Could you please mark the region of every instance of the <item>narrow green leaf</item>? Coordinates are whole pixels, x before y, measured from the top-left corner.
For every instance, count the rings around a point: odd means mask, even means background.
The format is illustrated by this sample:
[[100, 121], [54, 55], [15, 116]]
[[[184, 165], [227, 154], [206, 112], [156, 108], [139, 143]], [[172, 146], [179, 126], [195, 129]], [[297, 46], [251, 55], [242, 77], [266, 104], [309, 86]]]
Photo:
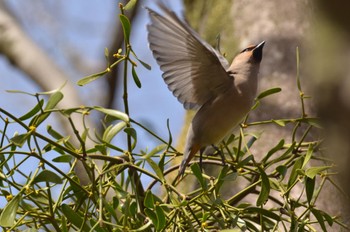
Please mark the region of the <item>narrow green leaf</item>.
[[124, 113], [113, 109], [109, 109], [97, 106], [95, 106], [92, 108], [103, 113], [116, 119], [118, 119], [128, 123], [129, 122], [129, 118], [127, 114]]
[[296, 142], [293, 142], [287, 150], [279, 157], [274, 160], [274, 162], [278, 162], [284, 159], [294, 150]]
[[155, 212], [148, 208], [145, 208], [144, 210], [146, 215], [149, 217], [155, 226], [155, 228], [158, 223], [158, 221], [157, 216]]
[[324, 218], [328, 223], [331, 227], [332, 226], [334, 221], [332, 217], [323, 211], [320, 211], [320, 212]]
[[149, 189], [146, 193], [146, 195], [144, 201], [144, 205], [148, 208], [154, 209], [154, 200], [152, 192]]
[[280, 126], [284, 127], [286, 124], [287, 123], [283, 120], [272, 120], [273, 122]]
[[67, 163], [71, 162], [73, 157], [70, 155], [62, 155], [57, 157], [52, 160], [54, 162], [63, 163]]
[[12, 227], [15, 223], [18, 207], [21, 200], [21, 196], [22, 195], [18, 194], [8, 202], [2, 211], [0, 217], [0, 226], [5, 227]]
[[61, 184], [62, 183], [62, 179], [55, 173], [49, 170], [44, 170], [38, 174], [34, 179], [32, 183], [44, 182], [48, 182], [57, 184]]
[[274, 220], [278, 221], [282, 220], [280, 218], [280, 216], [273, 212], [265, 209], [263, 208], [253, 207], [249, 207], [243, 210], [249, 213], [250, 212], [257, 213], [264, 216], [268, 218], [270, 218]]
[[112, 199], [113, 203], [113, 208], [116, 209], [118, 208], [116, 207], [118, 207], [120, 202], [119, 201], [118, 197], [114, 196], [113, 197]]
[[64, 138], [60, 133], [53, 129], [51, 125], [48, 125], [47, 128], [47, 132], [54, 138], [58, 140], [62, 139], [63, 138]]
[[305, 179], [305, 186], [307, 198], [309, 205], [310, 205], [313, 195], [315, 186], [315, 182], [316, 178], [310, 178], [306, 176]]
[[136, 54], [132, 49], [131, 47], [131, 52], [133, 55], [142, 65], [144, 67], [148, 70], [151, 70], [151, 66], [138, 58]]
[[168, 146], [168, 144], [161, 144], [157, 146], [153, 149], [147, 154], [143, 156], [142, 155], [142, 159], [146, 159], [150, 158], [159, 153], [164, 151]]
[[[64, 215], [65, 215], [69, 222], [73, 223], [72, 224], [78, 228], [82, 228], [81, 227], [84, 221], [83, 218], [83, 216], [81, 216], [74, 211], [66, 204], [62, 204], [62, 211]], [[86, 224], [84, 224], [83, 229], [83, 231], [90, 231], [90, 227]]]
[[107, 211], [116, 221], [118, 218], [118, 216], [117, 216], [115, 208], [113, 208], [113, 205], [108, 202], [107, 201], [105, 198], [102, 198], [103, 206], [106, 211], [107, 209]]
[[122, 26], [124, 34], [124, 38], [125, 38], [127, 44], [129, 44], [131, 28], [130, 22], [128, 18], [124, 15], [120, 14], [122, 15], [119, 15], [119, 16]]
[[138, 88], [142, 88], [140, 87], [142, 86], [137, 74], [135, 68], [135, 66], [132, 66], [132, 73], [133, 79], [135, 83]]
[[20, 134], [15, 136], [10, 139], [10, 141], [14, 144], [19, 147], [22, 147], [23, 145], [27, 140], [30, 136], [30, 133], [26, 133], [24, 134]]
[[30, 118], [40, 111], [41, 110], [44, 103], [44, 101], [42, 98], [34, 108], [33, 108], [28, 112], [19, 118], [22, 121], [26, 120]]
[[105, 58], [107, 63], [109, 63], [109, 51], [107, 47], [106, 46], [104, 52]]
[[277, 167], [276, 166], [276, 171], [283, 177], [281, 179], [283, 180], [286, 174], [288, 169], [287, 168], [285, 165], [281, 165]]
[[151, 66], [143, 61], [137, 58], [136, 58], [142, 65], [144, 67], [148, 70], [151, 70]]
[[314, 126], [314, 127], [322, 129], [323, 128], [321, 124], [320, 125], [320, 120], [316, 118], [306, 118], [302, 121], [304, 121], [310, 125]]
[[195, 177], [196, 177], [199, 182], [201, 186], [203, 191], [206, 190], [208, 186], [207, 187], [207, 182], [205, 180], [202, 175], [202, 172], [198, 164], [199, 163], [193, 163], [195, 164], [191, 165], [191, 169]]
[[48, 100], [48, 101], [45, 107], [45, 110], [50, 110], [54, 108], [63, 98], [63, 96], [62, 92], [58, 91], [54, 93], [53, 93]]
[[131, 145], [131, 149], [132, 151], [135, 147], [137, 143], [137, 133], [135, 129], [131, 127], [128, 127], [124, 129], [125, 134], [126, 133], [133, 138], [133, 141]]
[[257, 200], [257, 206], [261, 206], [265, 204], [267, 201], [269, 196], [270, 190], [270, 185], [268, 177], [263, 169], [259, 166], [258, 167], [260, 174], [262, 182], [261, 183], [261, 190], [259, 194], [259, 196]]
[[37, 95], [28, 92], [17, 90], [6, 90], [6, 92], [11, 93], [16, 93], [28, 95], [30, 96], [34, 96], [34, 97]]
[[325, 227], [324, 219], [320, 211], [314, 208], [312, 208], [311, 211], [317, 220], [319, 224], [324, 232], [327, 232], [326, 225]]
[[133, 8], [137, 2], [137, 0], [129, 0], [129, 2], [122, 8], [125, 10], [129, 10]]
[[61, 91], [64, 87], [66, 85], [67, 81], [65, 81], [60, 87], [49, 91], [41, 92], [36, 93], [39, 95], [51, 95], [56, 93], [57, 92]]
[[313, 146], [311, 143], [309, 146], [303, 162], [302, 168], [304, 168], [311, 158], [311, 157], [313, 153]]
[[163, 173], [159, 167], [153, 160], [149, 158], [150, 159], [146, 159], [147, 162], [151, 167], [157, 176], [163, 181], [164, 181], [164, 177]]
[[296, 180], [298, 176], [298, 170], [301, 169], [303, 161], [302, 157], [301, 157], [299, 158], [295, 161], [295, 162], [289, 178], [288, 184], [288, 188], [292, 186]]
[[280, 140], [278, 144], [270, 150], [267, 154], [263, 159], [262, 162], [263, 164], [266, 163], [269, 158], [275, 153], [283, 148], [285, 142], [283, 138], [282, 140]]
[[66, 218], [64, 215], [61, 215], [61, 221], [60, 225], [61, 223], [61, 228], [62, 232], [68, 232], [68, 228]]
[[118, 123], [114, 125], [110, 125], [105, 131], [102, 137], [102, 140], [105, 142], [110, 143], [115, 136], [124, 128], [125, 128], [127, 124], [123, 121], [122, 122], [118, 122]]
[[162, 208], [158, 205], [157, 204], [155, 208], [157, 219], [157, 231], [159, 231], [163, 229], [166, 224], [166, 219], [165, 214]]
[[324, 171], [332, 167], [330, 166], [322, 166], [318, 167], [312, 167], [306, 170], [305, 174], [310, 178], [314, 178], [317, 174], [319, 174]]
[[299, 53], [299, 49], [300, 48], [296, 47], [296, 55], [297, 71], [297, 75], [296, 73], [297, 81], [297, 86], [299, 91], [301, 92], [302, 90], [301, 91], [300, 76], [300, 62]]
[[79, 80], [77, 83], [79, 86], [83, 86], [87, 84], [100, 78], [107, 73], [108, 73], [108, 68], [107, 70], [94, 74], [87, 76]]
[[257, 98], [259, 100], [273, 94], [279, 93], [281, 90], [282, 89], [278, 87], [276, 88], [272, 88], [265, 91], [259, 94]]
[[240, 161], [237, 165], [237, 168], [239, 168], [243, 167], [247, 164], [254, 159], [253, 155], [251, 155], [247, 156], [244, 160]]
[[228, 180], [228, 176], [227, 174], [230, 169], [230, 167], [226, 166], [224, 166], [220, 172], [218, 178], [216, 179], [218, 179], [217, 183], [215, 187], [216, 193], [218, 194], [224, 182]]

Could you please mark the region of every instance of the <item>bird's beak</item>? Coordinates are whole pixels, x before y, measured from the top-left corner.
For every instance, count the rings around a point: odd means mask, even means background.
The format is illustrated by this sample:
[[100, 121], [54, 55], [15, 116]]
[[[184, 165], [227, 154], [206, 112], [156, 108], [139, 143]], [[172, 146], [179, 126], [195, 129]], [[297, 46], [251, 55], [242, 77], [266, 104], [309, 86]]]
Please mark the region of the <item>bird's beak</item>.
[[256, 46], [253, 50], [253, 56], [255, 61], [260, 62], [261, 62], [263, 53], [263, 49], [265, 42], [266, 41], [263, 41], [257, 45]]

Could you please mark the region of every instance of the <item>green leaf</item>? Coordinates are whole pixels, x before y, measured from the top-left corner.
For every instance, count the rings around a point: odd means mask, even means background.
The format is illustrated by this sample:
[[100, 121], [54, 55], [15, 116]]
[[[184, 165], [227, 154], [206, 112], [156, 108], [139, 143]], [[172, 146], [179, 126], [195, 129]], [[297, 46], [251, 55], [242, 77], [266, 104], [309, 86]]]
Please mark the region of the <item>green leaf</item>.
[[153, 149], [147, 154], [141, 157], [144, 159], [147, 159], [153, 157], [154, 155], [164, 151], [168, 146], [168, 144], [161, 144], [157, 146]]
[[132, 73], [133, 79], [135, 83], [138, 88], [141, 88], [141, 83], [135, 70], [135, 66], [132, 66]]
[[32, 184], [40, 182], [48, 182], [57, 184], [61, 184], [62, 183], [62, 179], [55, 173], [51, 171], [47, 170], [44, 170], [38, 174], [34, 179], [32, 183]]
[[131, 52], [134, 56], [142, 65], [144, 67], [148, 70], [151, 70], [151, 66], [138, 58], [134, 51], [133, 51], [131, 47]]
[[146, 193], [145, 200], [144, 198], [144, 203], [145, 207], [149, 208], [154, 209], [154, 198], [152, 193], [149, 189]]
[[296, 73], [297, 81], [297, 86], [299, 91], [301, 92], [302, 90], [301, 91], [300, 76], [300, 62], [299, 53], [299, 49], [300, 48], [296, 47], [296, 55], [297, 71], [297, 75]]
[[73, 157], [70, 155], [62, 155], [57, 157], [52, 160], [54, 162], [63, 163], [67, 163], [71, 162]]
[[107, 73], [108, 73], [108, 68], [107, 70], [94, 74], [87, 76], [79, 80], [77, 83], [79, 86], [83, 86], [87, 84], [100, 78]]
[[303, 161], [302, 157], [301, 157], [299, 158], [295, 161], [295, 162], [289, 178], [288, 184], [288, 188], [292, 186], [296, 180], [298, 176], [298, 170], [301, 169]]
[[302, 120], [304, 121], [304, 122], [309, 124], [310, 125], [314, 126], [314, 127], [322, 129], [323, 128], [321, 124], [320, 125], [320, 120], [316, 118], [306, 118]]
[[277, 87], [278, 88], [272, 88], [265, 91], [259, 94], [257, 98], [259, 100], [273, 94], [275, 94], [281, 91], [281, 88]]
[[19, 147], [22, 147], [23, 145], [27, 140], [30, 136], [30, 133], [26, 133], [24, 134], [20, 134], [15, 136], [10, 139], [11, 142], [15, 145]]
[[145, 214], [149, 217], [155, 226], [155, 228], [158, 223], [158, 221], [156, 213], [154, 213], [151, 209], [147, 208], [144, 209]]
[[145, 160], [147, 161], [147, 162], [151, 167], [157, 176], [163, 181], [164, 181], [164, 177], [163, 173], [159, 167], [152, 159], [149, 158]]
[[123, 31], [124, 33], [124, 37], [126, 41], [127, 44], [129, 44], [130, 33], [131, 31], [131, 27], [129, 19], [124, 15], [121, 14], [119, 17], [122, 24]]
[[317, 220], [319, 224], [324, 232], [327, 232], [326, 225], [325, 227], [324, 219], [320, 211], [314, 208], [312, 208], [311, 211]]
[[42, 98], [35, 107], [25, 114], [19, 118], [19, 120], [23, 121], [28, 119], [35, 115], [37, 113], [41, 110], [43, 105], [44, 105], [44, 101]]
[[128, 127], [124, 129], [125, 134], [126, 133], [133, 138], [133, 143], [131, 145], [131, 149], [132, 151], [135, 147], [137, 142], [137, 133], [135, 129], [131, 127]]
[[204, 178], [203, 178], [201, 169], [198, 164], [199, 163], [193, 163], [195, 164], [191, 165], [191, 169], [194, 175], [197, 179], [199, 182], [201, 186], [203, 191], [207, 189], [207, 183]]
[[304, 168], [311, 158], [311, 157], [313, 153], [313, 146], [311, 143], [309, 146], [303, 162], [302, 168]]
[[129, 122], [129, 118], [127, 114], [124, 113], [113, 109], [109, 109], [97, 106], [95, 106], [92, 108], [103, 113], [116, 119], [118, 119], [128, 123]]
[[2, 211], [0, 217], [0, 226], [5, 227], [12, 227], [15, 223], [15, 221], [19, 204], [19, 203], [21, 200], [21, 196], [22, 195], [18, 194], [8, 202]]
[[[226, 166], [224, 166], [220, 172], [218, 178], [216, 179], [218, 179], [217, 183], [215, 187], [216, 193], [218, 194], [225, 180], [228, 180], [228, 176], [227, 174], [230, 169], [230, 167]], [[236, 172], [235, 174], [237, 174]]]
[[270, 185], [268, 177], [263, 169], [259, 166], [258, 167], [260, 174], [262, 182], [261, 187], [261, 188], [258, 199], [257, 200], [257, 206], [261, 206], [265, 204], [267, 201], [269, 196], [270, 190]]
[[112, 217], [116, 220], [118, 219], [118, 216], [117, 216], [115, 208], [113, 208], [113, 204], [111, 204], [108, 202], [107, 201], [105, 198], [102, 198], [103, 205], [104, 209], [106, 209]]
[[64, 138], [60, 133], [53, 129], [51, 125], [48, 125], [47, 127], [47, 131], [51, 136], [57, 140], [59, 140], [63, 138]]
[[35, 96], [37, 95], [28, 92], [17, 90], [6, 90], [6, 92], [11, 93], [16, 93], [28, 95], [36, 97]]
[[124, 128], [128, 125], [123, 121], [114, 125], [110, 125], [105, 131], [102, 137], [102, 140], [105, 142], [110, 143], [115, 136]]
[[[72, 224], [78, 228], [82, 228], [81, 227], [84, 221], [83, 218], [83, 216], [81, 216], [74, 211], [66, 204], [62, 204], [62, 211], [64, 215], [65, 215], [69, 222], [73, 223]], [[82, 232], [83, 231], [90, 231], [90, 227], [88, 225], [84, 224]]]
[[319, 174], [323, 171], [324, 171], [328, 169], [332, 167], [330, 166], [321, 166], [319, 167], [312, 167], [308, 169], [307, 169], [305, 173], [307, 177], [312, 178], [313, 178], [318, 174]]
[[253, 155], [251, 155], [247, 156], [244, 160], [240, 161], [237, 165], [237, 169], [238, 168], [244, 167], [246, 164], [250, 163], [248, 162], [254, 159]]
[[284, 178], [286, 174], [288, 169], [287, 168], [285, 165], [281, 165], [277, 167], [276, 166], [276, 171], [283, 177], [280, 179], [284, 179]]
[[315, 186], [315, 182], [316, 178], [313, 178], [305, 177], [305, 185], [307, 198], [309, 205], [310, 205], [313, 195]]
[[136, 57], [136, 58], [142, 65], [144, 67], [148, 70], [151, 70], [151, 66], [143, 61], [139, 59]]
[[283, 138], [276, 146], [271, 149], [263, 159], [262, 162], [263, 164], [266, 163], [269, 158], [275, 153], [283, 148], [285, 142]]
[[63, 96], [62, 92], [58, 91], [54, 93], [50, 96], [50, 97], [45, 107], [45, 110], [50, 110], [54, 108], [63, 98]]
[[279, 221], [281, 220], [280, 216], [271, 211], [267, 210], [263, 208], [253, 207], [249, 207], [243, 210], [249, 213], [250, 212], [257, 213], [264, 216], [268, 218], [270, 218], [274, 220]]
[[282, 120], [272, 120], [272, 122], [273, 122], [280, 126], [284, 127], [286, 125], [286, 121]]
[[109, 51], [107, 47], [105, 47], [104, 53], [106, 61], [109, 67]]
[[133, 8], [137, 2], [137, 0], [129, 0], [129, 2], [122, 8], [125, 10], [129, 10]]
[[165, 214], [162, 208], [158, 205], [157, 204], [155, 209], [157, 218], [157, 222], [156, 226], [158, 232], [159, 231], [163, 229], [166, 224], [166, 219]]

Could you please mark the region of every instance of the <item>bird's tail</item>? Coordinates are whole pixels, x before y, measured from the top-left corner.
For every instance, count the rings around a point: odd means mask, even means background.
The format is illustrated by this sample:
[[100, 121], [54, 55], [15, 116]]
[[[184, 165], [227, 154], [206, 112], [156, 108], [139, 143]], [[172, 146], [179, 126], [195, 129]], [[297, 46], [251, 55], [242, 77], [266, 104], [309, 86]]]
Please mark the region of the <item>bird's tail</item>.
[[193, 158], [198, 151], [200, 150], [200, 146], [198, 145], [193, 145], [186, 149], [185, 150], [182, 162], [181, 163], [179, 169], [179, 177], [182, 177], [184, 174], [186, 168], [189, 163]]

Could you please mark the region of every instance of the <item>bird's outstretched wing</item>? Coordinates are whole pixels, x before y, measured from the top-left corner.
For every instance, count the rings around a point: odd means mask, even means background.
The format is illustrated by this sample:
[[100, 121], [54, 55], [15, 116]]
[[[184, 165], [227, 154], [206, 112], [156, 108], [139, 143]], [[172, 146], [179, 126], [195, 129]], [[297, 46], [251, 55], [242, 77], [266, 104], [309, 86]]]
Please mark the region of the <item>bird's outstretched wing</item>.
[[232, 86], [231, 78], [226, 71], [229, 65], [226, 59], [212, 47], [200, 38], [198, 34], [191, 28], [177, 17], [175, 13], [171, 11], [163, 5], [160, 5], [164, 15], [161, 15], [148, 8], [150, 14], [151, 22], [147, 27], [149, 33], [148, 36], [150, 47], [157, 62], [163, 72], [163, 78], [168, 87], [183, 105], [187, 109], [197, 108]]

